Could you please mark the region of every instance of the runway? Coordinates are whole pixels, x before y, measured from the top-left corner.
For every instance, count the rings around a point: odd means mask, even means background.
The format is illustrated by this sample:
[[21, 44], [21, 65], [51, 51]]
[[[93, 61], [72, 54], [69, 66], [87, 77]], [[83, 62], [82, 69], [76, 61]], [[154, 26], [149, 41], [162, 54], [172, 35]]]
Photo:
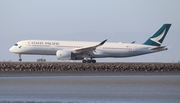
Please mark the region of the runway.
[[169, 74], [160, 74], [162, 75], [154, 74], [137, 74], [117, 75], [109, 74], [102, 75], [98, 75], [94, 74], [93, 76], [87, 75], [89, 76], [83, 75], [80, 76], [76, 75], [73, 76], [69, 75], [62, 76], [42, 75], [30, 75], [26, 76], [25, 74], [21, 76], [19, 74], [18, 76], [11, 74], [11, 76], [6, 75], [0, 77], [0, 101], [3, 102], [43, 102], [50, 103], [54, 102], [61, 103], [92, 103], [118, 103], [120, 102], [125, 103], [129, 103], [133, 102], [142, 103], [146, 102], [150, 103], [154, 102], [155, 103], [179, 103], [180, 99], [180, 75], [176, 74], [177, 75]]

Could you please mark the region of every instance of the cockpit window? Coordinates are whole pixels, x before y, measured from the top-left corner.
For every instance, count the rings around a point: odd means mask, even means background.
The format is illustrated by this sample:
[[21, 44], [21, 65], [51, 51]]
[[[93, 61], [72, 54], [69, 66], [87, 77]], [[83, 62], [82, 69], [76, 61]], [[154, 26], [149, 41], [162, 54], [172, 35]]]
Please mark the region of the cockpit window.
[[18, 46], [18, 44], [15, 44], [15, 46]]

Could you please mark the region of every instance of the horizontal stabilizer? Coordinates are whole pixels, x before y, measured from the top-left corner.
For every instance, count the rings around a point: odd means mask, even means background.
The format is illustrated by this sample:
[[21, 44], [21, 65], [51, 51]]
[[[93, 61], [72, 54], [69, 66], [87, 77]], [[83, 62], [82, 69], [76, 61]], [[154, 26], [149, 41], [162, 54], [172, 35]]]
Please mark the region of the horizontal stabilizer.
[[134, 41], [132, 42], [130, 43], [133, 44], [136, 42]]
[[160, 47], [150, 48], [150, 50], [158, 50], [163, 49], [167, 46], [158, 46]]

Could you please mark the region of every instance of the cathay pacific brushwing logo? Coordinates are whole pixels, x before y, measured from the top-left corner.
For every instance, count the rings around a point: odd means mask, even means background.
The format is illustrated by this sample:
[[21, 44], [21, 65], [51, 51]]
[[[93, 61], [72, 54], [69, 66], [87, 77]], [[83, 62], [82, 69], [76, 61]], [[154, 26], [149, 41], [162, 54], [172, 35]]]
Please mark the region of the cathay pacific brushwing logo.
[[162, 44], [158, 41], [162, 39], [165, 33], [166, 29], [166, 27], [163, 32], [158, 36], [154, 38], [150, 38], [151, 40], [161, 45]]

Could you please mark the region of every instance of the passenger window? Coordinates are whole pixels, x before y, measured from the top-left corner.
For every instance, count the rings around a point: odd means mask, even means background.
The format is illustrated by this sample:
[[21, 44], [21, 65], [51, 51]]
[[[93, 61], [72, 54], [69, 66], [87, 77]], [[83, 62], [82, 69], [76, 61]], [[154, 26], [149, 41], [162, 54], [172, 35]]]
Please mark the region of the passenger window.
[[18, 46], [18, 44], [15, 44], [15, 46]]

